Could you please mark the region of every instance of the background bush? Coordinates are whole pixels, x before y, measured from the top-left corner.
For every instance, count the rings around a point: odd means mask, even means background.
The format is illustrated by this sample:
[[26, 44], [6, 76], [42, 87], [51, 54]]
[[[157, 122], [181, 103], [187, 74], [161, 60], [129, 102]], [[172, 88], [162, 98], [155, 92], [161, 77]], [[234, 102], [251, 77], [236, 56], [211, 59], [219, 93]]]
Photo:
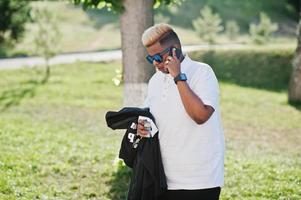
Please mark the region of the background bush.
[[266, 43], [271, 40], [271, 37], [274, 32], [277, 31], [278, 27], [278, 24], [276, 23], [272, 23], [269, 17], [264, 13], [260, 13], [260, 20], [259, 24], [251, 24], [250, 27], [250, 35], [253, 42], [257, 44], [262, 44]]
[[224, 50], [200, 51], [190, 53], [191, 58], [207, 63], [212, 66], [219, 80], [234, 83], [245, 86], [248, 86], [273, 90], [283, 90], [287, 89], [292, 65], [292, 60], [294, 53], [294, 48], [275, 49], [255, 47], [231, 50]]

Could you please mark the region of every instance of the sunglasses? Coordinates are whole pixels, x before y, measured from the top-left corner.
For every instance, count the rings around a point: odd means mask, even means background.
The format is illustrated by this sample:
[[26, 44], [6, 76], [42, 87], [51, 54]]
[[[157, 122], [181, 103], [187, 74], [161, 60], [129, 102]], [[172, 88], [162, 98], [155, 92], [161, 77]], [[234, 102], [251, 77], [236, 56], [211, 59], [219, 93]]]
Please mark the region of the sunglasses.
[[154, 59], [156, 62], [161, 63], [163, 61], [163, 57], [162, 57], [165, 53], [170, 52], [171, 52], [170, 49], [171, 51], [171, 47], [169, 47], [165, 49], [161, 52], [152, 56], [151, 55], [147, 55], [146, 58], [147, 61], [151, 64], [153, 64]]

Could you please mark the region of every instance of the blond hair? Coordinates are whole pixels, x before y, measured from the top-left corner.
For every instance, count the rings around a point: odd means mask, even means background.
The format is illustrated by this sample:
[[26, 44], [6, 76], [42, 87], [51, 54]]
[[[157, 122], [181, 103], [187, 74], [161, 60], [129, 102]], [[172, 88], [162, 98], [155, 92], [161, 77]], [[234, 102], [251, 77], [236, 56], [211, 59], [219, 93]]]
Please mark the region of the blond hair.
[[147, 29], [146, 29], [142, 35], [142, 42], [145, 47], [148, 47], [155, 43], [161, 38], [168, 33], [172, 32], [173, 30], [171, 26], [167, 24], [161, 23], [150, 27]]

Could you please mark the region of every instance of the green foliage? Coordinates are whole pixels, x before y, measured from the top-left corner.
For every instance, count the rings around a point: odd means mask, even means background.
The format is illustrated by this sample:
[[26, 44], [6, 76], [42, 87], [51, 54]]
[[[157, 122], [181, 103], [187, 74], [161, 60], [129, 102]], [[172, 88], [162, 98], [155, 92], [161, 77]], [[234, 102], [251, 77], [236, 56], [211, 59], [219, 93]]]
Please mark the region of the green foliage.
[[[219, 14], [224, 21], [235, 20], [238, 24], [242, 33], [249, 33], [249, 24], [252, 22], [257, 20], [260, 12], [265, 12], [272, 20], [284, 25], [288, 26], [294, 30], [294, 25], [289, 25], [298, 22], [299, 14], [296, 10], [291, 7], [287, 2], [289, 0], [255, 0], [249, 1], [227, 0], [187, 0], [179, 5], [173, 5], [165, 7], [164, 6], [159, 8], [160, 12], [171, 19], [170, 23], [187, 29], [193, 29], [192, 21], [199, 16], [199, 12], [204, 6], [208, 6], [212, 8], [215, 12]], [[293, 34], [290, 29], [286, 29], [285, 32]]]
[[25, 1], [11, 0], [1, 0], [0, 3], [0, 46], [4, 41], [4, 40], [9, 38], [16, 41], [17, 40], [21, 37], [25, 29], [24, 27], [25, 23], [29, 21], [30, 19], [30, 14], [29, 16], [30, 9], [29, 2]]
[[44, 78], [45, 82], [48, 78], [50, 74], [49, 60], [50, 58], [55, 56], [59, 51], [59, 42], [61, 38], [61, 34], [58, 27], [57, 23], [58, 23], [55, 17], [51, 11], [45, 8], [41, 9], [40, 7], [39, 9], [35, 9], [32, 13], [34, 21], [36, 22], [38, 26], [38, 30], [35, 34], [34, 42], [36, 49], [36, 54], [41, 56], [45, 59], [46, 63], [46, 74]]
[[161, 6], [171, 5], [173, 4], [177, 5], [181, 5], [185, 0], [155, 0], [154, 3], [154, 8], [156, 9], [160, 7]]
[[115, 72], [116, 73], [115, 77], [112, 78], [112, 80], [116, 86], [118, 86], [123, 83], [123, 73], [121, 69], [116, 69]]
[[200, 10], [200, 12], [201, 16], [193, 21], [193, 26], [196, 31], [201, 38], [207, 42], [212, 43], [216, 40], [217, 34], [223, 30], [223, 26], [221, 25], [222, 21], [219, 15], [218, 14], [214, 14], [211, 8], [207, 6], [204, 7], [204, 8]]
[[170, 18], [167, 16], [165, 16], [161, 13], [156, 14], [154, 16], [154, 20], [156, 24], [159, 23], [169, 23], [170, 22]]
[[[122, 0], [92, 0], [94, 1], [88, 0], [70, 0], [73, 1], [75, 5], [77, 5], [82, 4], [82, 5], [84, 9], [91, 8], [101, 9], [105, 7], [110, 11], [112, 10], [113, 11], [119, 13], [123, 12], [124, 8]], [[178, 4], [184, 0], [155, 0], [154, 3], [154, 8], [156, 8], [160, 6], [161, 5], [168, 5], [174, 3], [178, 3]]]
[[[300, 11], [300, 1], [298, 0], [286, 0], [291, 7], [293, 7], [294, 11], [297, 13], [301, 12]], [[288, 5], [287, 7], [289, 7]]]
[[270, 40], [273, 32], [274, 33], [278, 28], [278, 24], [276, 23], [272, 23], [269, 17], [264, 13], [260, 13], [260, 20], [259, 24], [251, 24], [250, 27], [250, 35], [253, 42], [257, 44], [263, 44], [268, 42]]
[[105, 7], [110, 11], [112, 10], [115, 12], [122, 12], [124, 9], [123, 5], [121, 0], [92, 0], [94, 1], [86, 0], [71, 0], [73, 1], [75, 5], [82, 5], [84, 9], [90, 8], [97, 9], [101, 9]]
[[239, 37], [239, 27], [237, 23], [235, 22], [237, 21], [229, 20], [231, 21], [227, 21], [226, 24], [225, 32], [227, 36], [230, 40], [234, 40], [237, 39], [238, 35]]
[[36, 33], [35, 40], [34, 40], [36, 47], [36, 52], [37, 54], [42, 56], [47, 60], [55, 55], [59, 50], [59, 43], [61, 36], [57, 23], [58, 23], [57, 20], [51, 11], [45, 8], [43, 9], [36, 9], [32, 12], [33, 18], [36, 23], [38, 26], [38, 30]]
[[200, 51], [192, 54], [193, 58], [201, 61], [207, 63], [212, 66], [219, 80], [230, 82], [245, 86], [248, 86], [273, 90], [287, 90], [291, 71], [291, 65], [294, 53], [294, 49], [278, 49], [253, 47], [251, 48], [232, 50], [218, 50], [206, 52]]
[[[285, 23], [285, 27], [290, 26], [282, 30], [278, 33], [280, 37], [276, 37], [273, 43], [286, 43], [295, 44], [295, 37], [283, 38], [287, 33], [295, 30], [293, 18], [285, 11], [286, 7], [283, 0], [267, 0], [263, 1], [253, 0], [251, 4], [249, 1], [225, 0], [226, 1], [215, 0], [206, 0], [202, 1], [196, 0], [188, 0], [183, 2], [180, 6], [174, 4], [165, 6], [165, 4], [154, 10], [156, 19], [156, 15], [161, 13], [165, 17], [159, 19], [167, 20], [176, 30], [180, 36], [183, 44], [200, 44], [202, 41], [193, 29], [191, 22], [199, 15], [200, 8], [207, 2], [213, 10], [219, 13], [224, 22], [231, 20], [235, 20], [239, 25], [241, 34], [249, 31], [249, 23], [256, 20], [259, 15], [259, 10], [263, 11], [268, 14], [271, 19], [280, 25]], [[94, 51], [107, 50], [120, 48], [120, 33], [118, 15], [105, 9], [89, 9], [84, 12], [80, 6], [75, 6], [65, 1], [31, 1], [31, 6], [35, 7], [40, 4], [54, 11], [59, 19], [59, 26], [62, 33], [62, 39], [61, 44], [63, 52]], [[33, 32], [37, 29], [35, 24], [31, 23], [26, 26], [25, 36], [13, 49], [2, 48], [2, 56], [10, 57], [17, 56], [31, 56], [35, 55], [32, 43]], [[236, 41], [244, 43], [248, 43], [250, 38], [244, 35], [240, 35]], [[229, 39], [221, 35], [216, 42], [221, 43], [228, 43]], [[1, 55], [1, 45], [0, 47], [0, 57]]]

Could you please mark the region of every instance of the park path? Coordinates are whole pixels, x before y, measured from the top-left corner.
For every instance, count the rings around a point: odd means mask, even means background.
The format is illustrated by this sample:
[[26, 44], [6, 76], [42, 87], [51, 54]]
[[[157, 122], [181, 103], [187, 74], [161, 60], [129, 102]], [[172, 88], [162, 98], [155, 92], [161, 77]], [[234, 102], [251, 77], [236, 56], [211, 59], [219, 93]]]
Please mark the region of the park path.
[[[122, 54], [121, 50], [112, 50], [108, 51], [90, 52], [72, 53], [60, 54], [50, 59], [49, 62], [50, 65], [63, 64], [68, 64], [73, 63], [78, 61], [93, 62], [109, 61], [121, 59]], [[30, 67], [41, 66], [45, 64], [45, 60], [41, 57], [25, 57], [23, 58], [10, 58], [0, 59], [0, 70], [15, 69], [26, 67]], [[183, 52], [190, 52], [198, 50], [205, 50], [210, 48], [219, 49], [223, 48], [228, 49], [242, 48], [245, 45], [235, 44], [229, 44], [225, 45], [191, 45], [183, 46]]]

